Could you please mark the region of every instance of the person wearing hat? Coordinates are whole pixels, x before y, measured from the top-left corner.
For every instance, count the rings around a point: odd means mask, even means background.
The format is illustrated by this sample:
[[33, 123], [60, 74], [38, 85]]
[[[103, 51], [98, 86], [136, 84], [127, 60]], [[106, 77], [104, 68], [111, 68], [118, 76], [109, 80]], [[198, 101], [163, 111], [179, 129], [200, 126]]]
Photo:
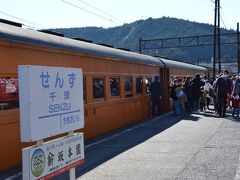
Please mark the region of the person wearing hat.
[[[155, 81], [151, 84], [150, 89], [151, 94], [152, 108], [152, 116], [159, 115], [160, 115], [160, 102], [162, 98], [163, 94], [163, 89], [161, 84], [159, 80], [160, 79], [159, 76], [155, 76]], [[157, 108], [157, 113], [156, 111]]]

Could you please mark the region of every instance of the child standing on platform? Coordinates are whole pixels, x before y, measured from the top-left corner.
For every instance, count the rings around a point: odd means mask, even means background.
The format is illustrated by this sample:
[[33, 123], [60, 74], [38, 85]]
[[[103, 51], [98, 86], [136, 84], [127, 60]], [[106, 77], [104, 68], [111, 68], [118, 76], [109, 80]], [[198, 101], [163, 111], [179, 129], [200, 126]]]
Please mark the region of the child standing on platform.
[[232, 109], [233, 107], [232, 116], [234, 117], [236, 111], [237, 114], [238, 119], [239, 117], [239, 113], [240, 103], [239, 105], [240, 101], [238, 93], [234, 93], [232, 97]]
[[202, 88], [201, 92], [200, 101], [200, 111], [206, 111], [206, 93]]

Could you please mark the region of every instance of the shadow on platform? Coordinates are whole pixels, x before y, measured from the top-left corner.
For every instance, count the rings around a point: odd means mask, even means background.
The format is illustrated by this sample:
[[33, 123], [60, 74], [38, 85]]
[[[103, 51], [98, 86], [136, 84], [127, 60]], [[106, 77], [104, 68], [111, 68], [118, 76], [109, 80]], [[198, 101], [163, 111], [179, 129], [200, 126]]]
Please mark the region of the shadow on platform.
[[[85, 149], [85, 157], [86, 163], [76, 168], [76, 176], [78, 177], [88, 172], [111, 159], [120, 154], [140, 144], [158, 134], [164, 131], [174, 125], [183, 120], [196, 121], [202, 119], [196, 115], [201, 115], [207, 117], [213, 117], [212, 120], [217, 120], [214, 118], [218, 118], [213, 111], [207, 111], [205, 112], [199, 112], [190, 114], [188, 113], [178, 116], [172, 114], [167, 116], [163, 118], [161, 117], [152, 119], [148, 119], [135, 124], [126, 128], [121, 129], [97, 138], [88, 142], [85, 146], [92, 146]], [[227, 119], [231, 120], [236, 121], [236, 118], [232, 118], [228, 110]], [[62, 175], [54, 179], [67, 179], [66, 176]], [[102, 143], [97, 143], [99, 141]]]
[[199, 115], [201, 115], [205, 117], [212, 117], [212, 120], [214, 120], [214, 118], [224, 118], [228, 120], [234, 121], [235, 122], [240, 123], [240, 118], [238, 117], [236, 117], [236, 113], [234, 117], [232, 117], [232, 110], [228, 109], [226, 111], [226, 117], [217, 117], [219, 116], [215, 114], [213, 109], [208, 110], [203, 112], [194, 112], [190, 114], [187, 115], [189, 116], [183, 117], [187, 120], [191, 120], [195, 121], [199, 119], [199, 117], [194, 116], [194, 114]]
[[[85, 147], [85, 163], [82, 165], [76, 168], [76, 178], [88, 172], [107, 161], [124, 152], [140, 144], [158, 134], [169, 128], [182, 120], [185, 115], [181, 116], [176, 116], [172, 114], [164, 117], [160, 116], [142, 121], [126, 128], [121, 129], [97, 138], [86, 143]], [[54, 179], [68, 179], [69, 176], [67, 172]], [[100, 141], [102, 143], [96, 143]]]

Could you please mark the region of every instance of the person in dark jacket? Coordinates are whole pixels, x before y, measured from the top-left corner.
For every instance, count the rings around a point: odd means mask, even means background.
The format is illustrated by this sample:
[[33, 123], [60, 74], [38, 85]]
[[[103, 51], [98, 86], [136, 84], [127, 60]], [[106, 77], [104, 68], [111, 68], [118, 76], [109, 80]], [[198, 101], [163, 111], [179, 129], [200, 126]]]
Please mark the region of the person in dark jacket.
[[191, 90], [192, 103], [191, 107], [192, 105], [192, 110], [194, 111], [198, 111], [199, 109], [199, 99], [201, 95], [201, 87], [205, 85], [204, 81], [202, 81], [199, 74], [197, 73], [193, 79], [190, 84]]
[[218, 107], [216, 93], [215, 94], [216, 83], [218, 79], [218, 78], [222, 76], [222, 74], [218, 75], [216, 75], [216, 78], [213, 83], [213, 94], [212, 98], [213, 96], [214, 108], [215, 114], [218, 115]]
[[236, 80], [235, 84], [233, 85], [233, 89], [232, 96], [234, 93], [238, 93], [236, 94], [240, 95], [240, 79], [239, 76]]
[[184, 84], [183, 88], [184, 86], [184, 91], [187, 97], [186, 107], [186, 111], [189, 111], [187, 112], [191, 111], [191, 91], [190, 87], [191, 77], [189, 76], [188, 75], [184, 83]]
[[152, 116], [155, 116], [156, 114], [156, 108], [157, 110], [157, 115], [160, 115], [160, 102], [162, 98], [163, 94], [163, 89], [161, 83], [159, 81], [159, 76], [155, 76], [155, 81], [151, 84], [150, 89], [151, 94], [152, 106]]
[[227, 70], [225, 70], [223, 75], [222, 76], [218, 78], [214, 87], [214, 91], [216, 95], [216, 99], [218, 116], [221, 117], [225, 117], [226, 115], [226, 111], [227, 97], [230, 97], [231, 91], [232, 81], [228, 78], [228, 74], [229, 74]]

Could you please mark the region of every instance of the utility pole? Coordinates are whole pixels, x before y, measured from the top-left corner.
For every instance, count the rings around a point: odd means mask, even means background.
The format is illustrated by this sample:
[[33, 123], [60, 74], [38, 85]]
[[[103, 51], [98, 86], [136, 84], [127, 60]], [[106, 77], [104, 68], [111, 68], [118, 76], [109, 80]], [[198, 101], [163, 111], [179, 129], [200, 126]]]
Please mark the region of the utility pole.
[[239, 23], [237, 23], [237, 56], [238, 70], [238, 76], [240, 72], [240, 46], [239, 33]]
[[215, 79], [216, 67], [215, 68], [217, 56], [216, 55], [216, 51], [217, 41], [218, 43], [218, 71], [220, 75], [221, 71], [221, 50], [220, 33], [220, 0], [215, 0], [215, 7], [214, 24], [214, 41], [213, 56], [214, 60], [213, 58], [213, 79]]
[[218, 69], [220, 75], [221, 72], [221, 51], [220, 36], [220, 0], [218, 0], [218, 28], [217, 26], [218, 30]]
[[142, 38], [140, 36], [139, 41], [139, 53], [142, 54]]
[[216, 60], [216, 29], [217, 15], [217, 0], [215, 0], [215, 9], [214, 13], [215, 11], [214, 18], [214, 40], [213, 55], [213, 80], [215, 80], [215, 77], [216, 73], [215, 75], [216, 69], [215, 70]]

